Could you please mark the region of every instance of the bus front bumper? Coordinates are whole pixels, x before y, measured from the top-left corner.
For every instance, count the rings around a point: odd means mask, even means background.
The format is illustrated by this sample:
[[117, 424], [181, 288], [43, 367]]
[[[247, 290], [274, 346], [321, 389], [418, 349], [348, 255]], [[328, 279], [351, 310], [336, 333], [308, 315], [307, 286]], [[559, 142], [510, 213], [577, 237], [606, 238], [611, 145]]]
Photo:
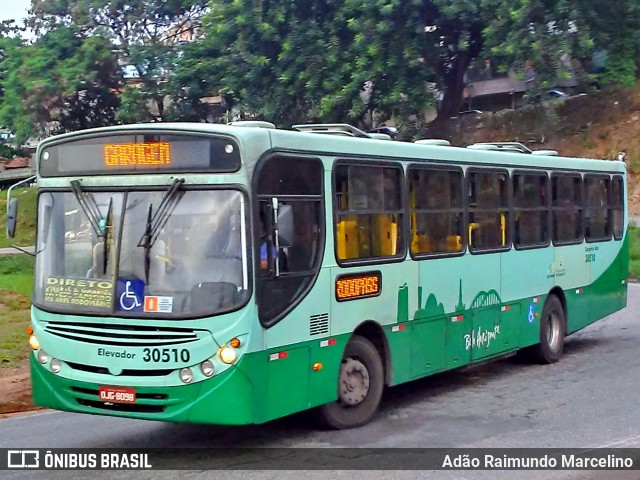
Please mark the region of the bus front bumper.
[[31, 358], [31, 371], [33, 400], [36, 405], [64, 411], [163, 421], [232, 425], [239, 425], [255, 423], [252, 401], [254, 397], [250, 380], [242, 371], [242, 357], [239, 364], [207, 380], [181, 386], [135, 387], [136, 403], [111, 403], [100, 400], [98, 391], [99, 387], [109, 385], [101, 383], [90, 383], [61, 377], [53, 373], [38, 362], [32, 353]]

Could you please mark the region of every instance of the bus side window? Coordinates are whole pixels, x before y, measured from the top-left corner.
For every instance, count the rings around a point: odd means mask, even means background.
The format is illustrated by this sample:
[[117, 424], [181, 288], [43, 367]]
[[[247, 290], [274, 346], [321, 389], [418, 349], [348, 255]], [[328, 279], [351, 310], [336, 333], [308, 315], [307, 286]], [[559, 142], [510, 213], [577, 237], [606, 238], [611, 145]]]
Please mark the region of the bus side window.
[[582, 179], [580, 175], [566, 174], [554, 174], [552, 177], [552, 236], [554, 243], [577, 243], [581, 242], [583, 237], [582, 230]]
[[336, 256], [339, 261], [391, 257], [396, 257], [403, 254], [401, 232], [403, 213], [402, 209], [401, 190], [402, 169], [398, 166], [389, 166], [342, 164], [336, 167], [334, 179], [335, 232]]
[[464, 232], [462, 230], [463, 213], [462, 190], [462, 169], [452, 169], [417, 167], [411, 166], [409, 170], [409, 184], [412, 240], [411, 251], [412, 255], [433, 254], [453, 254], [462, 252]]
[[479, 171], [475, 170], [468, 173], [468, 183], [469, 187], [468, 194], [469, 215], [468, 220], [469, 247], [471, 251], [478, 250], [501, 249], [510, 246], [509, 223], [508, 188], [508, 173], [499, 171]]

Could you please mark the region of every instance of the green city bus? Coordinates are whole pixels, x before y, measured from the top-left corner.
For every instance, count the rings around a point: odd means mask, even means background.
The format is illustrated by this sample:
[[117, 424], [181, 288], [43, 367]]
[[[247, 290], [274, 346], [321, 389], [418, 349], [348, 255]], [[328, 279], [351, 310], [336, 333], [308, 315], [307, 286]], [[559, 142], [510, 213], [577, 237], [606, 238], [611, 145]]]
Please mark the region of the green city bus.
[[[480, 144], [465, 148], [449, 146], [443, 141], [399, 142], [343, 125], [300, 125], [284, 131], [264, 122], [230, 124], [152, 124], [109, 127], [61, 135], [43, 141], [37, 151], [38, 210], [35, 279], [30, 337], [33, 396], [36, 405], [66, 411], [167, 421], [238, 425], [260, 423], [317, 406], [318, 417], [334, 429], [360, 426], [375, 416], [384, 388], [440, 372], [516, 353], [539, 363], [558, 362], [566, 336], [626, 306], [628, 266], [626, 174], [624, 162], [559, 157], [552, 151], [532, 152], [519, 144]], [[15, 220], [16, 200], [9, 202]]]

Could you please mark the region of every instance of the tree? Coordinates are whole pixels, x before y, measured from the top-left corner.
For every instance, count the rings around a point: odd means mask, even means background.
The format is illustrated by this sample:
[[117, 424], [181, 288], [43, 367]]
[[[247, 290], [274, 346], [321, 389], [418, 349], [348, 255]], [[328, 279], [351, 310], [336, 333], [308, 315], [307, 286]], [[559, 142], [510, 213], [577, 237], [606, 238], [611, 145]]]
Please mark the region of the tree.
[[437, 70], [438, 85], [443, 91], [443, 97], [438, 109], [438, 118], [441, 121], [459, 113], [464, 89], [464, 75], [472, 61], [477, 58], [484, 46], [482, 33], [487, 17], [490, 13], [484, 6], [482, 0], [477, 1], [469, 0], [435, 0], [423, 2], [426, 13], [425, 18], [428, 25], [432, 25], [428, 41], [439, 46]]
[[606, 69], [599, 74], [600, 82], [604, 84], [615, 83], [625, 86], [630, 86], [635, 82], [640, 64], [640, 3], [635, 0], [622, 0], [605, 4], [588, 0], [577, 0], [577, 6], [584, 26], [589, 29], [592, 40], [593, 50], [608, 52]]
[[1, 83], [4, 95], [0, 110], [0, 123], [15, 131], [18, 144], [32, 136], [39, 136], [113, 124], [118, 103], [116, 91], [119, 83], [119, 69], [105, 38], [94, 37], [85, 39], [77, 36], [74, 31], [67, 27], [61, 26], [48, 32], [31, 45], [14, 42], [6, 51]]
[[567, 77], [573, 69], [570, 61], [584, 58], [590, 54], [593, 44], [588, 26], [585, 22], [583, 12], [575, 2], [564, 0], [521, 0], [517, 2], [498, 0], [489, 0], [492, 9], [495, 13], [484, 29], [483, 34], [485, 39], [486, 53], [498, 61], [503, 71], [509, 68], [518, 68], [521, 72], [526, 64], [534, 66], [537, 83], [541, 89], [549, 88], [556, 81]]
[[172, 92], [168, 90], [169, 82], [178, 54], [177, 46], [185, 36], [193, 36], [199, 27], [199, 19], [207, 8], [207, 0], [141, 0], [134, 2], [127, 0], [59, 0], [52, 2], [32, 1], [32, 26], [41, 31], [48, 31], [62, 24], [72, 26], [81, 35], [87, 38], [97, 35], [109, 39], [122, 68], [130, 67], [136, 73], [125, 89], [119, 120], [124, 122], [143, 121], [151, 119], [164, 120], [168, 97]]
[[[335, 121], [363, 122], [373, 110], [382, 111], [382, 118], [394, 115], [424, 112], [432, 96], [427, 86], [431, 63], [424, 60], [430, 49], [423, 42], [423, 26], [420, 16], [419, 1], [383, 0], [356, 1], [288, 0], [227, 0], [213, 3], [203, 25], [205, 37], [202, 43], [188, 46], [178, 64], [174, 80], [182, 91], [181, 101], [185, 106], [184, 110], [199, 115], [198, 97], [216, 94], [222, 95], [242, 112], [286, 125], [310, 121]], [[365, 83], [371, 88], [364, 92]]]

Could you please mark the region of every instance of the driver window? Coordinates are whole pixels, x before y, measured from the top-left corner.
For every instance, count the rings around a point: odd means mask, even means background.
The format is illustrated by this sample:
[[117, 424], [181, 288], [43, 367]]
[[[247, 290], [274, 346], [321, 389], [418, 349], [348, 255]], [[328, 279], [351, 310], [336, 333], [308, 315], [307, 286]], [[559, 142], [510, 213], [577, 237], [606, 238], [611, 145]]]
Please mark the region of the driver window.
[[[285, 156], [269, 157], [257, 170], [256, 186], [258, 203], [254, 218], [254, 252], [257, 277], [257, 293], [260, 321], [266, 326], [272, 326], [289, 311], [303, 296], [319, 269], [323, 244], [321, 240], [323, 203], [322, 198], [323, 170], [320, 160]], [[286, 236], [275, 237], [275, 222], [274, 199], [278, 201], [278, 222], [281, 228], [285, 223], [291, 222], [291, 230]]]

